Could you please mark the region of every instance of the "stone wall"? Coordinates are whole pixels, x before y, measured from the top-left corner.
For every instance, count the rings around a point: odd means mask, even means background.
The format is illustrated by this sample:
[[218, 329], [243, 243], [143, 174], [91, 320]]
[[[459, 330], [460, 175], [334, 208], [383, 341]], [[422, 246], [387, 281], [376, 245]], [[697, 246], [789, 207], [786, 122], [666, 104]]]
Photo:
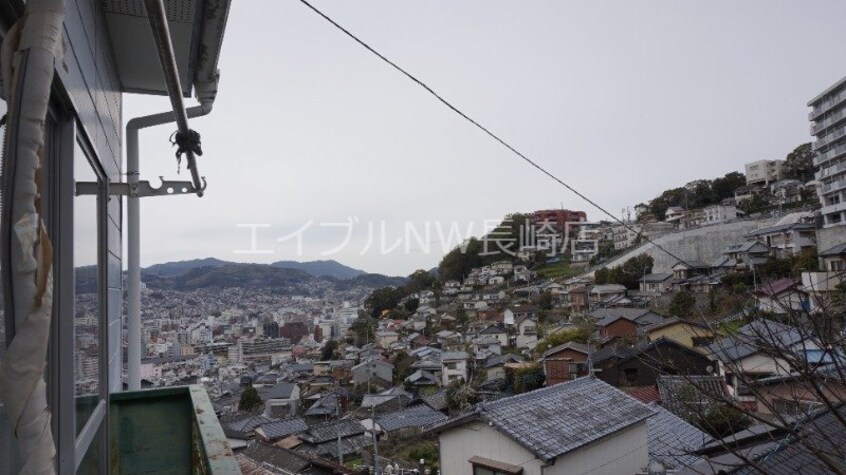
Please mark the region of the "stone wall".
[[[721, 255], [723, 250], [730, 244], [747, 241], [746, 235], [757, 229], [774, 225], [775, 219], [737, 221], [674, 232], [652, 239], [652, 241], [679, 258], [685, 260], [696, 260], [711, 264]], [[671, 256], [651, 243], [645, 243], [617, 257], [608, 262], [604, 267], [615, 267], [621, 265], [630, 258], [643, 253], [650, 255], [654, 260], [653, 272], [659, 273], [670, 272], [672, 267], [677, 263], [677, 259]]]

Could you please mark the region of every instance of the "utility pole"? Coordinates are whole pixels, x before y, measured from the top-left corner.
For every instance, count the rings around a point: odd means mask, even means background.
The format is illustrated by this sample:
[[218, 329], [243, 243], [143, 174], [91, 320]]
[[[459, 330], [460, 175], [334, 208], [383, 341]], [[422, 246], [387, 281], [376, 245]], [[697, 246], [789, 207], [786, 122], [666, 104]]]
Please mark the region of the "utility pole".
[[[337, 439], [338, 461], [339, 465], [343, 465], [343, 454], [341, 446], [341, 432], [339, 429]], [[341, 408], [340, 400], [338, 396], [336, 395], [335, 399], [336, 403], [336, 419], [339, 423], [341, 418], [340, 412]]]
[[373, 440], [373, 457], [374, 473], [378, 475], [379, 473], [378, 448], [378, 441], [376, 429], [375, 414], [375, 404], [371, 404], [371, 429]]

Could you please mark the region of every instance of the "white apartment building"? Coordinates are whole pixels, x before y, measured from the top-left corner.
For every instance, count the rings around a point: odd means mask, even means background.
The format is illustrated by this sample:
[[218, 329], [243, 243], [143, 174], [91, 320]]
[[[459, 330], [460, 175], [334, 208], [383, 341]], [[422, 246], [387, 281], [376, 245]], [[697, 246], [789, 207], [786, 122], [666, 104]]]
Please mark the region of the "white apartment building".
[[811, 133], [816, 139], [812, 146], [815, 156], [813, 160], [814, 165], [819, 167], [815, 177], [818, 184], [817, 189], [825, 228], [846, 222], [846, 138], [846, 92], [846, 76], [809, 101], [807, 105], [812, 108], [809, 117], [811, 124]]
[[704, 224], [715, 224], [730, 221], [736, 219], [738, 215], [738, 211], [735, 206], [715, 205], [704, 207], [703, 209], [704, 215]]
[[625, 249], [632, 246], [635, 242], [641, 231], [641, 225], [631, 224], [627, 226], [619, 225], [612, 228], [614, 247], [617, 250]]
[[745, 164], [745, 172], [746, 182], [748, 186], [762, 185], [767, 186], [771, 183], [780, 180], [783, 176], [783, 172], [784, 160], [760, 160]]

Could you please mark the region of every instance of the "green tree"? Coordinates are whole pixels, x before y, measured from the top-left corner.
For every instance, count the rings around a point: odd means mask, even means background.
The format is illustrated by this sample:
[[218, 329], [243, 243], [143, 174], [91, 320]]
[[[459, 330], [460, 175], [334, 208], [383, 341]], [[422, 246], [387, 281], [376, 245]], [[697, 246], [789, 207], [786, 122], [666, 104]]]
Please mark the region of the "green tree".
[[327, 340], [322, 349], [321, 354], [321, 361], [328, 361], [334, 359], [334, 354], [338, 347], [338, 341], [329, 339], [331, 340]]
[[376, 325], [376, 320], [372, 318], [367, 314], [363, 312], [359, 312], [359, 316], [350, 326], [350, 330], [355, 334], [355, 345], [360, 346], [370, 341], [375, 331]]
[[538, 297], [538, 306], [544, 310], [548, 310], [553, 308], [553, 297], [551, 291], [543, 291]]
[[464, 308], [459, 308], [456, 312], [455, 319], [456, 317], [456, 323], [459, 327], [460, 326], [466, 325], [469, 321], [469, 316]]
[[547, 350], [554, 347], [571, 341], [584, 344], [587, 344], [594, 330], [593, 324], [586, 323], [574, 329], [554, 333], [541, 340], [536, 346], [534, 350], [536, 355], [541, 355]]
[[710, 434], [716, 439], [721, 439], [726, 436], [747, 429], [752, 423], [752, 419], [738, 409], [726, 404], [721, 404], [713, 407], [709, 410], [696, 416], [692, 422], [702, 430]]
[[629, 259], [620, 266], [599, 269], [594, 272], [595, 284], [618, 284], [623, 285], [628, 289], [637, 289], [639, 286], [639, 281], [643, 275], [651, 272], [654, 262], [652, 257], [644, 253], [633, 257]]
[[746, 179], [744, 173], [734, 172], [730, 172], [722, 177], [714, 179], [711, 185], [712, 190], [716, 202], [719, 202], [726, 198], [733, 198], [736, 190], [742, 186], [746, 186]]
[[482, 242], [477, 239], [472, 238], [467, 241], [446, 254], [441, 261], [438, 268], [439, 275], [445, 280], [463, 280], [473, 268], [482, 266], [482, 259], [480, 254], [483, 250]]
[[414, 272], [408, 276], [408, 280], [404, 287], [407, 293], [416, 293], [425, 290], [430, 290], [437, 279], [428, 271], [420, 269]]
[[802, 272], [811, 271], [817, 271], [819, 266], [817, 251], [815, 247], [804, 249], [792, 259], [791, 268], [792, 275], [796, 276], [800, 276]]
[[410, 298], [405, 301], [403, 307], [404, 305], [405, 310], [409, 312], [409, 313], [413, 313], [419, 308], [419, 304], [420, 302], [419, 298]]
[[542, 388], [545, 381], [545, 375], [542, 366], [537, 364], [527, 368], [506, 369], [506, 387], [510, 386], [514, 394], [519, 394]]
[[796, 148], [786, 156], [783, 172], [784, 171], [785, 178], [790, 178], [799, 180], [804, 183], [814, 178], [814, 171], [813, 158], [814, 154], [811, 148], [811, 143], [804, 143]]
[[402, 384], [405, 379], [412, 373], [411, 366], [414, 362], [414, 360], [409, 354], [404, 351], [398, 351], [393, 359], [395, 384], [397, 385]]
[[372, 317], [378, 318], [384, 310], [391, 310], [395, 308], [406, 294], [404, 289], [392, 287], [385, 287], [374, 290], [365, 300], [364, 305], [369, 311]]
[[256, 389], [252, 387], [248, 387], [242, 391], [239, 401], [238, 407], [239, 411], [244, 411], [248, 412], [260, 406], [263, 402]]
[[455, 380], [447, 386], [446, 397], [447, 407], [450, 412], [457, 412], [469, 410], [479, 402], [479, 395], [470, 385], [460, 380]]
[[688, 290], [682, 290], [673, 295], [669, 305], [669, 311], [671, 315], [683, 318], [687, 318], [691, 316], [696, 306], [696, 299], [694, 294]]

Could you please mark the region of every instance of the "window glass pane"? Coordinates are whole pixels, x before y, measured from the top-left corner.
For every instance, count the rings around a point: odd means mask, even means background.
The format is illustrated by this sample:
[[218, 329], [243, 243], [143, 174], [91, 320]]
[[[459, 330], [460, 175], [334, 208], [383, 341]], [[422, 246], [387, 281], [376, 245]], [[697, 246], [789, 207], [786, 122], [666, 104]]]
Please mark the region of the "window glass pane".
[[[100, 310], [98, 252], [97, 198], [95, 195], [82, 195], [74, 197], [74, 240], [75, 298], [74, 321], [74, 378], [76, 394], [76, 424], [78, 433], [99, 401], [100, 325]], [[81, 148], [76, 143], [74, 157], [74, 181], [79, 182], [97, 182], [97, 177]]]
[[[0, 402], [0, 474], [17, 473], [19, 466], [19, 460], [17, 448], [9, 422], [6, 416], [5, 408], [1, 400]], [[0, 282], [0, 358], [2, 358], [5, 352], [6, 342], [5, 323], [2, 292], [2, 282]], [[5, 138], [5, 126], [0, 128], [0, 150], [2, 150], [3, 142]], [[0, 116], [4, 115], [7, 109], [5, 101], [0, 100]], [[0, 153], [0, 187], [2, 187], [2, 153]], [[3, 204], [2, 197], [0, 197], [0, 210], [2, 210]]]
[[77, 471], [78, 474], [92, 475], [101, 473], [103, 448], [103, 430], [104, 424], [101, 424], [85, 455], [82, 460]]

